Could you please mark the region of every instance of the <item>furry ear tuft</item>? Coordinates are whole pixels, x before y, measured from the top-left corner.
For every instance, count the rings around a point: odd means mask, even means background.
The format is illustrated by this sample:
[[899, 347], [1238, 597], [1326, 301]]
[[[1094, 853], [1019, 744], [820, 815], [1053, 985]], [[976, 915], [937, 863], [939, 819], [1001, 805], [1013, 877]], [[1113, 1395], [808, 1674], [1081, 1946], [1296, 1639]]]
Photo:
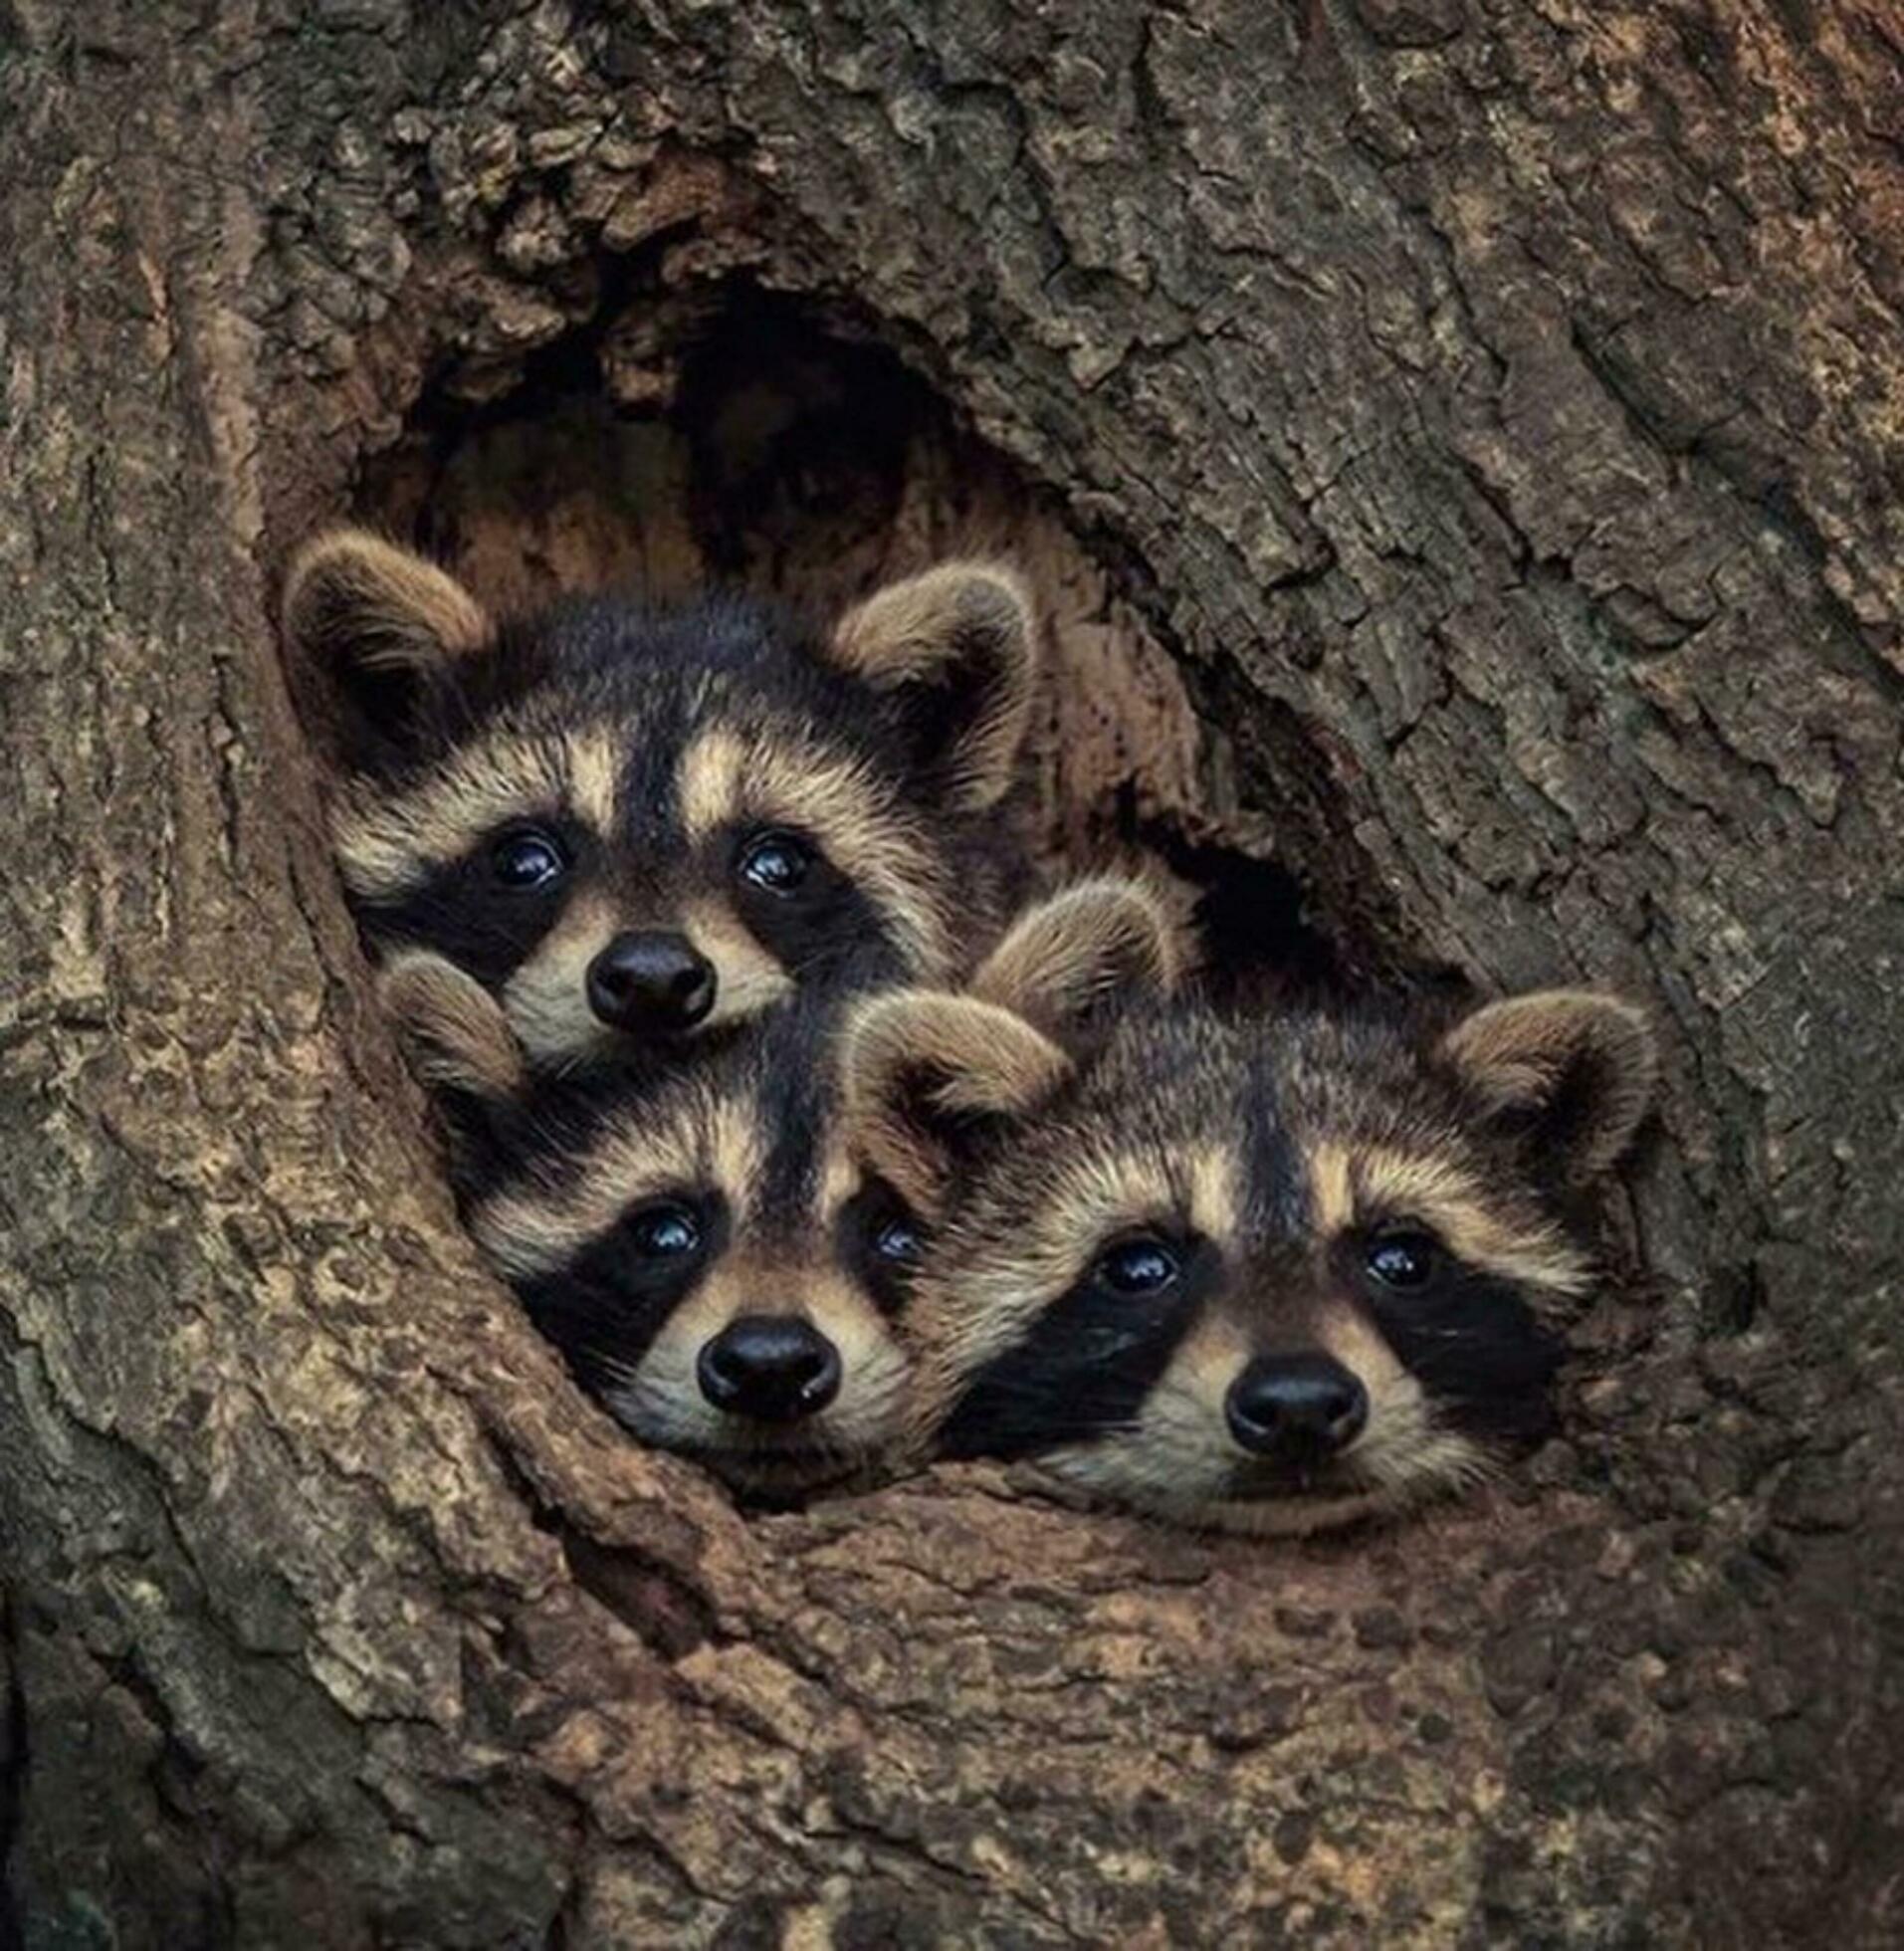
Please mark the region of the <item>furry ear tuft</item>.
[[1025, 1114], [1047, 1099], [1071, 1073], [1071, 1059], [1034, 1026], [1001, 1006], [966, 996], [915, 990], [881, 993], [856, 1008], [846, 1028], [842, 1060], [843, 1101], [847, 1127], [866, 1161], [923, 1214], [937, 1213], [961, 1144], [982, 1122]]
[[451, 661], [483, 647], [492, 638], [492, 619], [462, 584], [426, 558], [363, 531], [343, 528], [320, 536], [299, 550], [286, 577], [282, 629], [300, 678], [314, 691], [348, 755], [398, 734], [416, 707], [422, 688]]
[[1010, 789], [1029, 728], [1038, 666], [1037, 628], [1029, 588], [1012, 568], [993, 562], [955, 560], [884, 588], [846, 612], [836, 628], [829, 651], [835, 665], [899, 700], [912, 721], [929, 768], [940, 776], [948, 803], [962, 810], [980, 810], [998, 803]]
[[1617, 997], [1593, 991], [1547, 990], [1484, 1005], [1455, 1025], [1441, 1040], [1440, 1053], [1497, 1114], [1528, 1126], [1536, 1144], [1559, 1159], [1566, 1179], [1584, 1185], [1607, 1171], [1625, 1150], [1650, 1104], [1657, 1068], [1655, 1043], [1642, 1011]]
[[1023, 912], [973, 976], [968, 988], [972, 995], [1010, 1010], [1053, 1037], [1078, 1026], [1119, 995], [1139, 991], [1168, 995], [1181, 985], [1194, 960], [1194, 939], [1158, 891], [1140, 880], [1108, 876], [1081, 881]]
[[473, 977], [446, 959], [421, 950], [397, 956], [378, 976], [378, 996], [397, 1027], [413, 1072], [427, 1086], [492, 1104], [515, 1100], [528, 1088], [528, 1073], [523, 1050], [500, 1003]]

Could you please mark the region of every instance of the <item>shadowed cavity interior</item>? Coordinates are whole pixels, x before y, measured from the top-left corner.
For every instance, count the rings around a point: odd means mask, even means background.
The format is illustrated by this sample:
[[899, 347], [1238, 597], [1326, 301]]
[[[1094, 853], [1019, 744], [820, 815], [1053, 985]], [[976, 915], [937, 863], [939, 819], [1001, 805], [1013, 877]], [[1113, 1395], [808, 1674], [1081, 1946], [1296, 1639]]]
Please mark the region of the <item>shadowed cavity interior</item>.
[[520, 611], [567, 590], [619, 586], [666, 604], [727, 583], [827, 618], [874, 588], [954, 554], [1004, 555], [1023, 569], [1049, 625], [1044, 647], [1049, 670], [1025, 814], [1032, 848], [1046, 861], [1079, 868], [1144, 862], [1178, 879], [1209, 933], [1212, 965], [1239, 987], [1326, 979], [1339, 966], [1327, 935], [1310, 925], [1297, 879], [1271, 856], [1276, 820], [1234, 801], [1220, 737], [1200, 722], [1176, 665], [1113, 575], [1078, 541], [1059, 513], [995, 451], [960, 428], [936, 393], [885, 347], [788, 304], [737, 286], [683, 316], [680, 339], [634, 380], [625, 368], [628, 344], [656, 342], [640, 298], [532, 361], [521, 386], [477, 406], [440, 388], [425, 392], [402, 438], [366, 464], [357, 515], [440, 559], [498, 611]]

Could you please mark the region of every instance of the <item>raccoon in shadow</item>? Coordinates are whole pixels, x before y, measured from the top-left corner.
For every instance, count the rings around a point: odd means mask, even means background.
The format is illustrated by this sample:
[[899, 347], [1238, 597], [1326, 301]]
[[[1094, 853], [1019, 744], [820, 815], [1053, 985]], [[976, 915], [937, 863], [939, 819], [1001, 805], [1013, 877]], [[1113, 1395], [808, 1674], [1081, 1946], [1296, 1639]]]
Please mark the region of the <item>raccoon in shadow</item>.
[[1182, 950], [1156, 903], [1101, 884], [1058, 899], [1009, 933], [961, 994], [892, 990], [855, 1006], [844, 1065], [848, 1117], [867, 1163], [930, 1238], [906, 1330], [916, 1356], [912, 1442], [950, 1457], [1023, 1458], [1101, 1498], [1198, 1526], [1259, 1533], [1311, 1531], [1401, 1508], [1474, 1481], [1549, 1421], [1561, 1327], [1594, 1277], [1582, 1202], [1624, 1151], [1652, 1094], [1653, 1042], [1639, 1012], [1609, 995], [1559, 989], [1490, 1003], [1438, 1024], [1375, 1006], [1288, 1007], [1246, 1020], [1215, 1012], [1184, 986]]
[[570, 1079], [525, 1079], [514, 1030], [501, 1003], [470, 976], [434, 954], [410, 952], [385, 970], [379, 986], [421, 1077], [435, 1087], [452, 1136], [452, 1175], [467, 1229], [583, 1388], [643, 1442], [688, 1454], [757, 1501], [781, 1502], [868, 1475], [904, 1423], [911, 1360], [897, 1332], [921, 1250], [917, 1225], [884, 1189], [866, 1179], [846, 1144], [835, 1087], [840, 997], [804, 993], [698, 1062], [647, 1084], [599, 1072]]
[[341, 530], [307, 544], [288, 571], [282, 622], [296, 698], [330, 769], [329, 814], [336, 863], [361, 927], [378, 953], [417, 947], [443, 955], [497, 995], [533, 1069], [659, 1064], [812, 985], [846, 989], [899, 976], [946, 980], [993, 931], [1024, 870], [1006, 813], [1033, 708], [1039, 640], [1024, 584], [1001, 565], [953, 561], [874, 593], [823, 633], [770, 608], [720, 595], [671, 612], [612, 595], [571, 597], [525, 618], [496, 618], [440, 566], [365, 533]]

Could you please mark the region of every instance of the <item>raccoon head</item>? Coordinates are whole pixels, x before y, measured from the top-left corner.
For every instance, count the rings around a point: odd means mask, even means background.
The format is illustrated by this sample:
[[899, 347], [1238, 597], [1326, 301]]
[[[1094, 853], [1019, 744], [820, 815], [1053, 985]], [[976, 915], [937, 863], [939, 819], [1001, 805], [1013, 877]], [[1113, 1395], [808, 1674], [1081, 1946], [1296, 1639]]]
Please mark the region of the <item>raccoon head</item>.
[[1135, 1002], [1085, 1051], [1064, 1035], [1062, 1009], [900, 991], [861, 1006], [849, 1041], [847, 1090], [871, 1163], [933, 1218], [933, 1237], [909, 1325], [918, 1364], [915, 1420], [946, 1455], [1023, 1457], [1107, 1499], [1199, 1524], [1250, 1532], [1311, 1531], [1402, 1505], [1485, 1472], [1503, 1439], [1538, 1431], [1561, 1351], [1553, 1320], [1588, 1283], [1588, 1260], [1564, 1223], [1569, 1194], [1610, 1168], [1645, 1110], [1654, 1066], [1650, 1038], [1636, 1011], [1605, 995], [1555, 991], [1488, 1005], [1441, 1035], [1345, 1011], [1232, 1023], [1193, 1003]]
[[381, 987], [426, 1075], [443, 1089], [458, 1147], [457, 1174], [467, 1223], [478, 1244], [587, 1391], [643, 1441], [693, 1455], [741, 1490], [785, 1498], [860, 1470], [886, 1447], [902, 1423], [911, 1363], [895, 1331], [921, 1248], [922, 1229], [850, 1157], [834, 1112], [832, 1011], [810, 1002], [780, 1013], [763, 1031], [649, 1092], [528, 1080], [511, 1063], [512, 1038], [500, 1005], [475, 981], [438, 958], [409, 955], [385, 971]]
[[741, 601], [717, 599], [671, 614], [614, 598], [573, 599], [528, 619], [497, 621], [444, 570], [373, 537], [348, 531], [317, 539], [292, 565], [283, 626], [302, 707], [333, 763], [332, 831], [342, 879], [373, 942], [443, 954], [499, 996], [531, 1064], [539, 1070], [652, 1055], [759, 1013], [803, 985], [850, 987], [896, 976], [943, 976], [957, 959], [960, 931], [1002, 870], [995, 812], [1012, 785], [1032, 707], [1037, 638], [1024, 588], [1010, 570], [985, 563], [950, 563], [874, 594], [821, 638]]

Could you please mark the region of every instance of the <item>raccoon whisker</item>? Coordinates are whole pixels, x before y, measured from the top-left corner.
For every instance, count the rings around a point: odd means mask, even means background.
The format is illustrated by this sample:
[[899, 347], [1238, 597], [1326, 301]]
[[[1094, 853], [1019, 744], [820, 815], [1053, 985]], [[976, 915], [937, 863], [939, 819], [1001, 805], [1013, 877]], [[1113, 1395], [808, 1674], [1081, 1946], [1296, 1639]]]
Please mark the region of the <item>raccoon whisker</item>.
[[637, 1361], [631, 1361], [596, 1342], [579, 1342], [573, 1344], [575, 1356], [589, 1365], [592, 1370], [613, 1383], [635, 1387], [641, 1375], [641, 1364]]
[[1152, 1393], [1145, 1403], [1145, 1413], [1128, 1426], [1134, 1430], [1156, 1420], [1167, 1418], [1187, 1424], [1192, 1433], [1220, 1425], [1221, 1412], [1187, 1388], [1172, 1382], [1166, 1377]]
[[1439, 1487], [1464, 1488], [1491, 1475], [1496, 1466], [1459, 1433], [1437, 1427], [1432, 1414], [1421, 1412], [1417, 1405], [1416, 1414], [1391, 1419], [1382, 1437], [1358, 1458], [1362, 1468], [1391, 1493], [1412, 1487], [1417, 1496], [1431, 1496]]

